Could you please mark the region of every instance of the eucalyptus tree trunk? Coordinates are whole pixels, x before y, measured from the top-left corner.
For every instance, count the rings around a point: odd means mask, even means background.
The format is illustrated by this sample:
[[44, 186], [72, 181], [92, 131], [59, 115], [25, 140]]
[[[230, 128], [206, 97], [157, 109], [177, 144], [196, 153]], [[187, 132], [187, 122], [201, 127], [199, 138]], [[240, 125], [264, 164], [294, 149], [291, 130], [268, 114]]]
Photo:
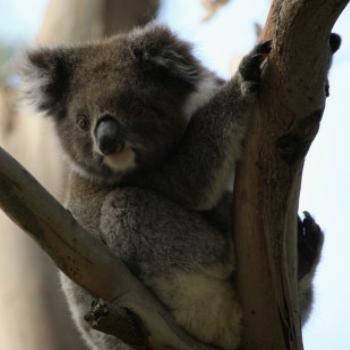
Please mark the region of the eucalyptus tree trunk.
[[237, 284], [243, 310], [244, 325], [242, 350], [299, 350], [303, 349], [297, 291], [297, 215], [302, 172], [305, 157], [311, 144], [317, 133], [326, 102], [326, 93], [327, 73], [331, 59], [330, 34], [334, 23], [350, 0], [326, 0], [321, 3], [316, 0], [273, 0], [268, 18], [261, 36], [261, 41], [272, 40], [272, 47], [264, 74], [259, 102], [246, 141], [246, 148], [236, 179], [234, 201], [234, 236], [237, 255]]
[[[72, 323], [57, 280], [57, 269], [48, 258], [27, 236], [17, 233], [18, 229], [1, 211], [0, 216], [0, 311], [0, 349], [19, 350], [51, 350], [72, 349], [77, 350], [85, 348], [78, 336]], [[121, 31], [125, 31], [136, 25], [143, 25], [156, 14], [158, 6], [157, 0], [76, 0], [50, 0], [40, 29], [35, 40], [35, 44], [43, 45], [48, 44], [73, 43], [96, 38]], [[0, 104], [0, 143], [35, 175], [56, 198], [62, 198], [62, 186], [65, 180], [65, 171], [49, 121], [31, 115], [30, 111], [15, 112], [14, 104], [15, 98], [2, 92]]]

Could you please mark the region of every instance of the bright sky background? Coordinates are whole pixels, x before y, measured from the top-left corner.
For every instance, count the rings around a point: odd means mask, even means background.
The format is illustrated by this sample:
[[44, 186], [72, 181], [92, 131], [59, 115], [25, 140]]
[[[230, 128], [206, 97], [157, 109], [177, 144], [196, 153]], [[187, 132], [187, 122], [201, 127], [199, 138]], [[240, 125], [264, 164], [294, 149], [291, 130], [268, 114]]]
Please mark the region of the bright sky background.
[[[350, 349], [350, 271], [350, 234], [347, 220], [350, 216], [350, 142], [348, 134], [350, 130], [350, 117], [345, 105], [349, 96], [350, 60], [350, 6], [347, 7], [333, 30], [341, 35], [344, 41], [340, 50], [336, 55], [330, 76], [331, 92], [318, 136], [313, 144], [306, 161], [300, 205], [300, 210], [307, 210], [311, 212], [325, 231], [326, 237], [322, 262], [319, 268], [315, 285], [316, 301], [313, 314], [304, 331], [305, 350], [331, 350]], [[204, 24], [200, 20], [205, 15], [197, 0], [166, 0], [160, 15], [161, 21], [169, 24], [175, 31], [195, 44], [195, 52], [208, 66], [224, 77], [228, 77], [230, 64], [233, 57], [243, 55], [254, 45], [255, 37], [253, 22], [264, 23], [270, 0], [233, 0], [211, 20]], [[39, 25], [46, 0], [0, 0], [0, 40], [27, 42], [33, 37]]]

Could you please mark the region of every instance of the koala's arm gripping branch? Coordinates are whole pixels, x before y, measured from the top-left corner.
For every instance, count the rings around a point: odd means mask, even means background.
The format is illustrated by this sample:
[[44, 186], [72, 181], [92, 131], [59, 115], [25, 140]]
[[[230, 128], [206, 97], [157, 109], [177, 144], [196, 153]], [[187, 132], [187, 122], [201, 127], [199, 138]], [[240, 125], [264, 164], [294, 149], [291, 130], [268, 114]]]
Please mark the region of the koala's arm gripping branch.
[[136, 180], [142, 187], [151, 188], [178, 203], [194, 210], [210, 210], [217, 204], [223, 194], [232, 172], [232, 166], [240, 155], [241, 145], [252, 108], [254, 100], [248, 99], [242, 96], [240, 80], [237, 76], [228, 82], [203, 106], [193, 115], [178, 148], [171, 158], [164, 163], [161, 168], [146, 174]]
[[[111, 254], [106, 246], [95, 239], [75, 221], [71, 214], [66, 210], [15, 160], [5, 151], [0, 147], [0, 206], [9, 217], [35, 240], [49, 255], [60, 269], [78, 284], [85, 288], [93, 295], [104, 300], [111, 311], [111, 315], [116, 314], [115, 326], [120, 325], [122, 312], [117, 312], [118, 307], [129, 310], [138, 320], [143, 329], [143, 335], [138, 335], [142, 338], [147, 333], [147, 341], [151, 344], [145, 344], [153, 348], [162, 347], [180, 350], [191, 350], [195, 349], [208, 350], [213, 348], [204, 345], [191, 338], [177, 326], [175, 322], [163, 307], [152, 295], [130, 272], [123, 263]], [[106, 333], [111, 334], [113, 318], [109, 317], [106, 327]], [[124, 310], [126, 322], [132, 322]], [[117, 329], [114, 335], [121, 337]], [[126, 335], [123, 340], [128, 340]]]
[[304, 159], [310, 145], [316, 134], [323, 111], [326, 97], [325, 89], [332, 48], [330, 44], [330, 30], [349, 0], [298, 0], [292, 1], [274, 0], [270, 12], [261, 40], [272, 39], [272, 47], [262, 84], [259, 106], [246, 139], [246, 148], [236, 178], [234, 198], [234, 237], [237, 256], [237, 285], [242, 306], [244, 323], [242, 349], [299, 350], [303, 348], [301, 337], [300, 318], [297, 308], [296, 223], [301, 177]]

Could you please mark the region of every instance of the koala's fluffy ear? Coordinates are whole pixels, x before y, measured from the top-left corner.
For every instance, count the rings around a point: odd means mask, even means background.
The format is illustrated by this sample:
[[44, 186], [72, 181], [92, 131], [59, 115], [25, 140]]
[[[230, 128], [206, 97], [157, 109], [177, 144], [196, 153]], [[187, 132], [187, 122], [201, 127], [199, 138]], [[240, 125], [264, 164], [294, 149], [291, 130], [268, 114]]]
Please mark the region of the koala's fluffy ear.
[[137, 29], [130, 33], [131, 45], [131, 49], [134, 56], [140, 63], [141, 67], [149, 72], [158, 73], [160, 78], [164, 79], [168, 77], [177, 79], [191, 85], [195, 85], [201, 77], [201, 73], [203, 69], [198, 61], [191, 53], [192, 49], [188, 43], [179, 39], [167, 28], [163, 26], [153, 24], [149, 24], [144, 29]]
[[46, 48], [28, 51], [21, 73], [23, 86], [24, 98], [38, 110], [56, 118], [60, 118], [64, 115], [72, 71], [72, 66], [68, 49], [58, 48], [51, 49]]

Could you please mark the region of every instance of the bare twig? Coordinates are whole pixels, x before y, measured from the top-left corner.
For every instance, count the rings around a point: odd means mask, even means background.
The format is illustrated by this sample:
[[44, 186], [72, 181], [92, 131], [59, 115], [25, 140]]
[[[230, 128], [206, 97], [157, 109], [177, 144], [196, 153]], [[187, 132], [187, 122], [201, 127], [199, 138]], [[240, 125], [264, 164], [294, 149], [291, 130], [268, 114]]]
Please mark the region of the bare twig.
[[[154, 348], [167, 347], [175, 349], [194, 350], [211, 350], [211, 346], [206, 346], [193, 339], [177, 326], [175, 322], [165, 309], [141, 283], [133, 276], [122, 262], [110, 253], [107, 247], [98, 241], [77, 223], [69, 212], [62, 207], [29, 173], [6, 152], [0, 148], [0, 206], [8, 216], [35, 240], [49, 255], [60, 269], [72, 279], [95, 296], [110, 304], [111, 315], [116, 314], [115, 324], [118, 329], [121, 313], [115, 310], [119, 307], [127, 309], [139, 319], [143, 329], [148, 335], [148, 339]], [[106, 325], [106, 332], [111, 334], [111, 322], [113, 321], [110, 317]], [[133, 322], [131, 317], [127, 316], [127, 322]], [[118, 336], [121, 332], [115, 331], [114, 335]]]
[[262, 40], [273, 39], [273, 46], [263, 83], [259, 106], [246, 141], [246, 151], [236, 178], [235, 195], [234, 229], [238, 263], [238, 279], [237, 284], [244, 313], [244, 350], [261, 349], [277, 350], [286, 349], [302, 350], [302, 344], [298, 311], [296, 277], [296, 224], [301, 175], [304, 158], [310, 145], [316, 134], [325, 104], [325, 92], [326, 76], [330, 58], [329, 36], [331, 28], [349, 0], [325, 0], [321, 4], [315, 0], [303, 0], [291, 1], [275, 0], [272, 4], [268, 19], [262, 34]]

